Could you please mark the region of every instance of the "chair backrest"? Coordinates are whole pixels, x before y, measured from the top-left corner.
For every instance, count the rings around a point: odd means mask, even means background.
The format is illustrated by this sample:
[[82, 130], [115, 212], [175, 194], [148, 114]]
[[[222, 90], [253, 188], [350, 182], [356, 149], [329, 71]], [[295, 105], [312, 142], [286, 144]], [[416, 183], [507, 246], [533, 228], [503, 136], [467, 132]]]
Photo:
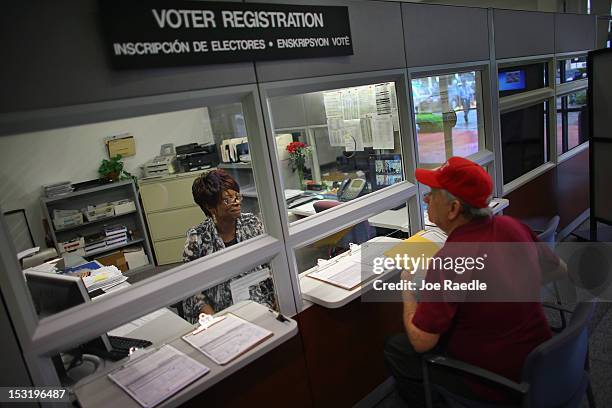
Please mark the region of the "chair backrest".
[[[317, 241], [314, 245], [316, 247], [335, 247], [337, 246], [344, 247], [341, 241], [350, 233], [351, 229], [350, 227], [344, 229], [324, 238]], [[332, 208], [341, 204], [341, 202], [334, 200], [320, 200], [314, 202], [313, 205], [316, 213], [319, 213], [328, 209]]]
[[554, 216], [548, 223], [544, 231], [538, 234], [538, 238], [543, 242], [547, 243], [553, 250], [556, 244], [556, 231], [560, 220], [559, 216]]
[[522, 372], [522, 380], [530, 384], [530, 406], [540, 408], [563, 407], [576, 398], [585, 380], [585, 362], [587, 357], [588, 339], [588, 333], [587, 326], [593, 314], [595, 302], [584, 302], [577, 305], [568, 326], [559, 334], [535, 348], [528, 356], [524, 364]]
[[[365, 220], [348, 229], [348, 233], [341, 236], [338, 240], [342, 246], [347, 247], [350, 242], [357, 244], [359, 244], [367, 241], [375, 236], [375, 229]], [[342, 204], [340, 201], [332, 200], [318, 200], [313, 205], [316, 213], [329, 209]]]
[[328, 209], [332, 208], [341, 204], [341, 202], [336, 200], [318, 200], [313, 203], [313, 207], [314, 207], [316, 213], [318, 213]]

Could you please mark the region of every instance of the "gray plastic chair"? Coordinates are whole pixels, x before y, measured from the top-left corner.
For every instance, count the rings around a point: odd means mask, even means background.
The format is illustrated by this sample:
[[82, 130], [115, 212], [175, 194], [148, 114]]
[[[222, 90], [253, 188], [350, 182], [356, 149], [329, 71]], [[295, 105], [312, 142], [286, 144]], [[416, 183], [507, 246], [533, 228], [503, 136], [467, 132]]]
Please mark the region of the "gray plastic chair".
[[556, 243], [556, 231], [558, 227], [560, 220], [560, 216], [554, 215], [548, 223], [545, 229], [541, 231], [534, 230], [534, 232], [538, 233], [538, 237], [541, 241], [546, 243], [554, 250]]
[[[560, 216], [556, 215], [550, 219], [544, 230], [533, 230], [539, 235], [537, 235], [540, 240], [545, 243], [554, 251], [556, 246], [556, 236], [557, 230], [560, 220]], [[552, 292], [555, 298], [555, 302], [559, 305], [562, 304], [559, 288], [556, 282], [552, 282], [544, 288], [549, 291], [552, 286]], [[567, 324], [564, 313], [560, 313], [561, 327], [551, 327], [552, 331], [558, 332], [564, 329]]]

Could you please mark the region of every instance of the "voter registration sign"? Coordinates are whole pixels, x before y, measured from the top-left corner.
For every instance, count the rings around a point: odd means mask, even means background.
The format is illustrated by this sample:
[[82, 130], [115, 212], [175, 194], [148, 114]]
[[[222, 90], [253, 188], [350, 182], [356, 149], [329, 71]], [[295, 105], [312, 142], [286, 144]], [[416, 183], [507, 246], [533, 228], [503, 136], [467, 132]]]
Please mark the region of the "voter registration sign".
[[107, 50], [114, 68], [140, 68], [287, 59], [340, 56], [353, 54], [353, 48], [347, 7], [333, 6], [321, 6], [193, 1], [116, 1], [100, 0], [99, 5]]

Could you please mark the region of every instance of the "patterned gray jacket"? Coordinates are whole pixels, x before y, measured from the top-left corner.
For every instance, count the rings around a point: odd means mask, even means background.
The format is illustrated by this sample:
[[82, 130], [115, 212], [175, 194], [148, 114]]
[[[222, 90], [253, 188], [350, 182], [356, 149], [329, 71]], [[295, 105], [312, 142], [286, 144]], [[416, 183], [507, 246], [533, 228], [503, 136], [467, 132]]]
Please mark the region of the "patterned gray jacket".
[[[265, 269], [268, 265], [261, 265], [248, 272], [237, 275], [222, 283], [184, 300], [183, 305], [186, 319], [196, 324], [201, 308], [206, 304], [210, 305], [216, 313], [233, 304], [230, 282], [253, 272]], [[219, 235], [212, 219], [207, 216], [202, 223], [188, 230], [183, 253], [183, 262], [189, 262], [221, 250], [227, 247]], [[264, 233], [263, 226], [260, 220], [252, 213], [243, 213], [236, 221], [236, 244]], [[272, 279], [268, 278], [249, 288], [250, 296], [252, 300], [270, 307], [275, 307], [275, 299]]]

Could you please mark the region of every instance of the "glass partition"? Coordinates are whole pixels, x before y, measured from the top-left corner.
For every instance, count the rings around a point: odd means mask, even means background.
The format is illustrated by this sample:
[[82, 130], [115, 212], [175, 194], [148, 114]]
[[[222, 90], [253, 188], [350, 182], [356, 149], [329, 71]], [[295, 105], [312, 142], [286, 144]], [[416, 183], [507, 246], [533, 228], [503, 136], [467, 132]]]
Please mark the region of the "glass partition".
[[537, 63], [507, 67], [500, 68], [498, 71], [498, 78], [499, 96], [504, 97], [523, 92], [534, 90], [548, 86], [548, 63]]
[[324, 199], [343, 203], [403, 181], [405, 164], [402, 155], [400, 127], [395, 82], [386, 82], [367, 85], [269, 98], [268, 104], [274, 129], [279, 166], [290, 222], [315, 214], [314, 202]]
[[347, 227], [337, 232], [327, 235], [308, 245], [294, 249], [299, 273], [313, 270], [320, 263], [334, 259], [339, 259], [350, 254], [352, 248], [354, 252], [358, 246], [368, 242], [388, 241], [392, 242], [410, 237], [408, 207], [405, 205], [384, 211], [356, 224]]
[[411, 83], [414, 106], [414, 118], [416, 125], [418, 148], [418, 165], [422, 167], [434, 167], [443, 163], [450, 157], [455, 156], [467, 157], [484, 149], [484, 117], [482, 109], [482, 76], [480, 71], [471, 71], [444, 75], [438, 75], [412, 79]]
[[557, 144], [558, 154], [562, 154], [583, 143], [588, 140], [588, 123], [587, 90], [583, 90], [572, 93], [557, 98]]
[[581, 56], [573, 58], [561, 60], [557, 62], [556, 75], [556, 83], [558, 84], [565, 83], [587, 78], [587, 56]]
[[548, 101], [510, 112], [500, 114], [502, 146], [504, 185], [528, 172], [547, 162], [549, 156], [548, 151], [549, 119]]
[[[242, 102], [184, 110], [2, 137], [0, 143], [5, 193], [1, 199], [2, 208], [7, 210], [23, 208], [31, 222], [32, 236], [44, 255], [24, 259], [23, 268], [45, 273], [59, 273], [80, 277], [90, 295], [128, 280], [133, 282], [159, 274], [185, 262], [194, 261], [261, 235], [265, 232], [249, 150], [249, 142], [255, 142], [248, 132]], [[223, 309], [234, 302], [229, 280], [223, 284], [223, 292], [213, 294]], [[56, 299], [52, 290], [34, 293], [38, 307]], [[42, 263], [56, 254], [63, 260], [52, 265]], [[48, 314], [56, 307], [45, 307]], [[269, 292], [274, 293], [269, 279]]]

